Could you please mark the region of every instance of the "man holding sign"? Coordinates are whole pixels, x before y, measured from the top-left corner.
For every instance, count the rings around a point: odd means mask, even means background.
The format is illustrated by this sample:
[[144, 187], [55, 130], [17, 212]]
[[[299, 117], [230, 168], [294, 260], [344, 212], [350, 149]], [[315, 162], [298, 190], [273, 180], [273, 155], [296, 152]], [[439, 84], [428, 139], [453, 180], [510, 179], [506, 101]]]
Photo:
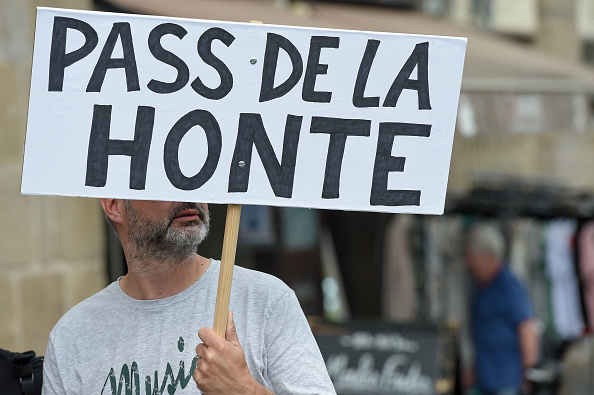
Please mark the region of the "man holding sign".
[[174, 201], [244, 204], [400, 213], [443, 214], [466, 42], [463, 38], [348, 31], [85, 12], [40, 8], [37, 18], [21, 193], [102, 198], [103, 209], [122, 240], [130, 273], [67, 313], [52, 332], [46, 358], [45, 394], [141, 394], [183, 393], [193, 376], [204, 393], [262, 393], [305, 394], [334, 393], [322, 360], [294, 293], [275, 278], [238, 268], [233, 278], [229, 316], [225, 339], [204, 328], [198, 333], [202, 341], [194, 354], [195, 330], [215, 324], [216, 333], [223, 334], [226, 307], [214, 309], [219, 271], [228, 279], [228, 265], [197, 256], [194, 250], [207, 232], [208, 216], [205, 204], [170, 203]]
[[[275, 277], [237, 267], [235, 271], [230, 306], [235, 314], [230, 313], [224, 340], [207, 327], [212, 324], [219, 268], [219, 263], [195, 254], [196, 247], [206, 237], [209, 227], [209, 214], [206, 204], [102, 199], [101, 203], [106, 215], [120, 238], [128, 266], [128, 274], [72, 309], [58, 323], [50, 336], [44, 367], [44, 394], [163, 394], [194, 394], [194, 380], [203, 394], [335, 394], [316, 343], [293, 291]], [[202, 327], [198, 334], [202, 341], [193, 353], [197, 340], [195, 330]]]

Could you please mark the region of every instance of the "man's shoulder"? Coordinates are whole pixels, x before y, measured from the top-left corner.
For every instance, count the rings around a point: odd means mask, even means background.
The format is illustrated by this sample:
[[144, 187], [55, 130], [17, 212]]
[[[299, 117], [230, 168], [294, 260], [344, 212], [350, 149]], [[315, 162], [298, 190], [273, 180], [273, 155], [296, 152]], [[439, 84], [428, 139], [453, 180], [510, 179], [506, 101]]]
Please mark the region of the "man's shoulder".
[[293, 290], [281, 280], [273, 275], [242, 267], [236, 266], [234, 270], [233, 279], [232, 296], [234, 292], [242, 297], [251, 297], [256, 302], [260, 303], [275, 304], [284, 297], [292, 296]]
[[113, 288], [118, 283], [112, 283], [100, 291], [77, 304], [65, 313], [54, 327], [51, 334], [55, 335], [64, 332], [76, 331], [78, 329], [83, 330], [90, 323], [100, 320], [105, 316], [111, 314], [109, 309], [113, 307], [112, 297], [113, 293]]
[[233, 285], [236, 286], [246, 287], [263, 290], [270, 292], [278, 292], [283, 293], [289, 291], [290, 289], [283, 281], [273, 275], [239, 266], [236, 266], [234, 270], [233, 279]]
[[525, 287], [521, 281], [507, 264], [501, 270], [502, 283], [506, 287], [510, 287], [516, 289], [522, 289]]
[[526, 287], [519, 278], [513, 272], [510, 267], [506, 266], [503, 271], [503, 280], [500, 289], [508, 298], [511, 304], [528, 308], [530, 303]]

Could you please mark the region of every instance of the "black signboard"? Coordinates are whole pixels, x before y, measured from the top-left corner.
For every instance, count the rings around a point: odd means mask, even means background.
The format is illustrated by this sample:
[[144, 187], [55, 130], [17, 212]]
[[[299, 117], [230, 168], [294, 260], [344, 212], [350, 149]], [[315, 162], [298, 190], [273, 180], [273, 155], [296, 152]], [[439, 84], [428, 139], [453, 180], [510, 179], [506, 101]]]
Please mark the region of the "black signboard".
[[444, 335], [436, 325], [415, 325], [372, 322], [343, 325], [322, 326], [314, 327], [314, 333], [323, 356], [331, 379], [339, 395], [431, 395], [450, 392], [437, 389], [453, 388], [453, 384], [448, 385], [443, 376], [444, 370], [439, 361], [443, 360], [439, 355], [444, 343], [440, 336]]

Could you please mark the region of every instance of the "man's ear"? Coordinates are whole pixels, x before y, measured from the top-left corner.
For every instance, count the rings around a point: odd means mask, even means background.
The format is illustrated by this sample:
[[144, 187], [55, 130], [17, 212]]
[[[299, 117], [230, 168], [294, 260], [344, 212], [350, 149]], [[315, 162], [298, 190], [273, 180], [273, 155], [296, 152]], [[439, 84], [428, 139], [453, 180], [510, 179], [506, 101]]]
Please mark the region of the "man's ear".
[[109, 219], [115, 223], [122, 224], [124, 219], [123, 212], [123, 202], [119, 199], [109, 199], [103, 198], [100, 199], [102, 207], [106, 215]]

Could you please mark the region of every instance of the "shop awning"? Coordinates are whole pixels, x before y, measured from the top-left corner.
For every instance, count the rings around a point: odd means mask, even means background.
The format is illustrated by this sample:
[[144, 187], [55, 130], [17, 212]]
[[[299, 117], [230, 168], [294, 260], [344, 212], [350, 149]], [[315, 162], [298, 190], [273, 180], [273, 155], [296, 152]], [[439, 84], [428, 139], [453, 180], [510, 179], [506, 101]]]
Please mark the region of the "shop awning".
[[527, 44], [519, 43], [468, 27], [460, 27], [446, 20], [436, 19], [410, 10], [339, 3], [298, 3], [291, 7], [278, 7], [273, 1], [251, 0], [110, 0], [105, 2], [127, 11], [139, 13], [191, 18], [245, 22], [256, 19], [266, 23], [331, 28], [467, 37], [468, 44], [462, 90], [466, 92], [564, 93], [581, 93], [594, 94], [594, 69], [576, 62], [555, 58], [532, 48]]

